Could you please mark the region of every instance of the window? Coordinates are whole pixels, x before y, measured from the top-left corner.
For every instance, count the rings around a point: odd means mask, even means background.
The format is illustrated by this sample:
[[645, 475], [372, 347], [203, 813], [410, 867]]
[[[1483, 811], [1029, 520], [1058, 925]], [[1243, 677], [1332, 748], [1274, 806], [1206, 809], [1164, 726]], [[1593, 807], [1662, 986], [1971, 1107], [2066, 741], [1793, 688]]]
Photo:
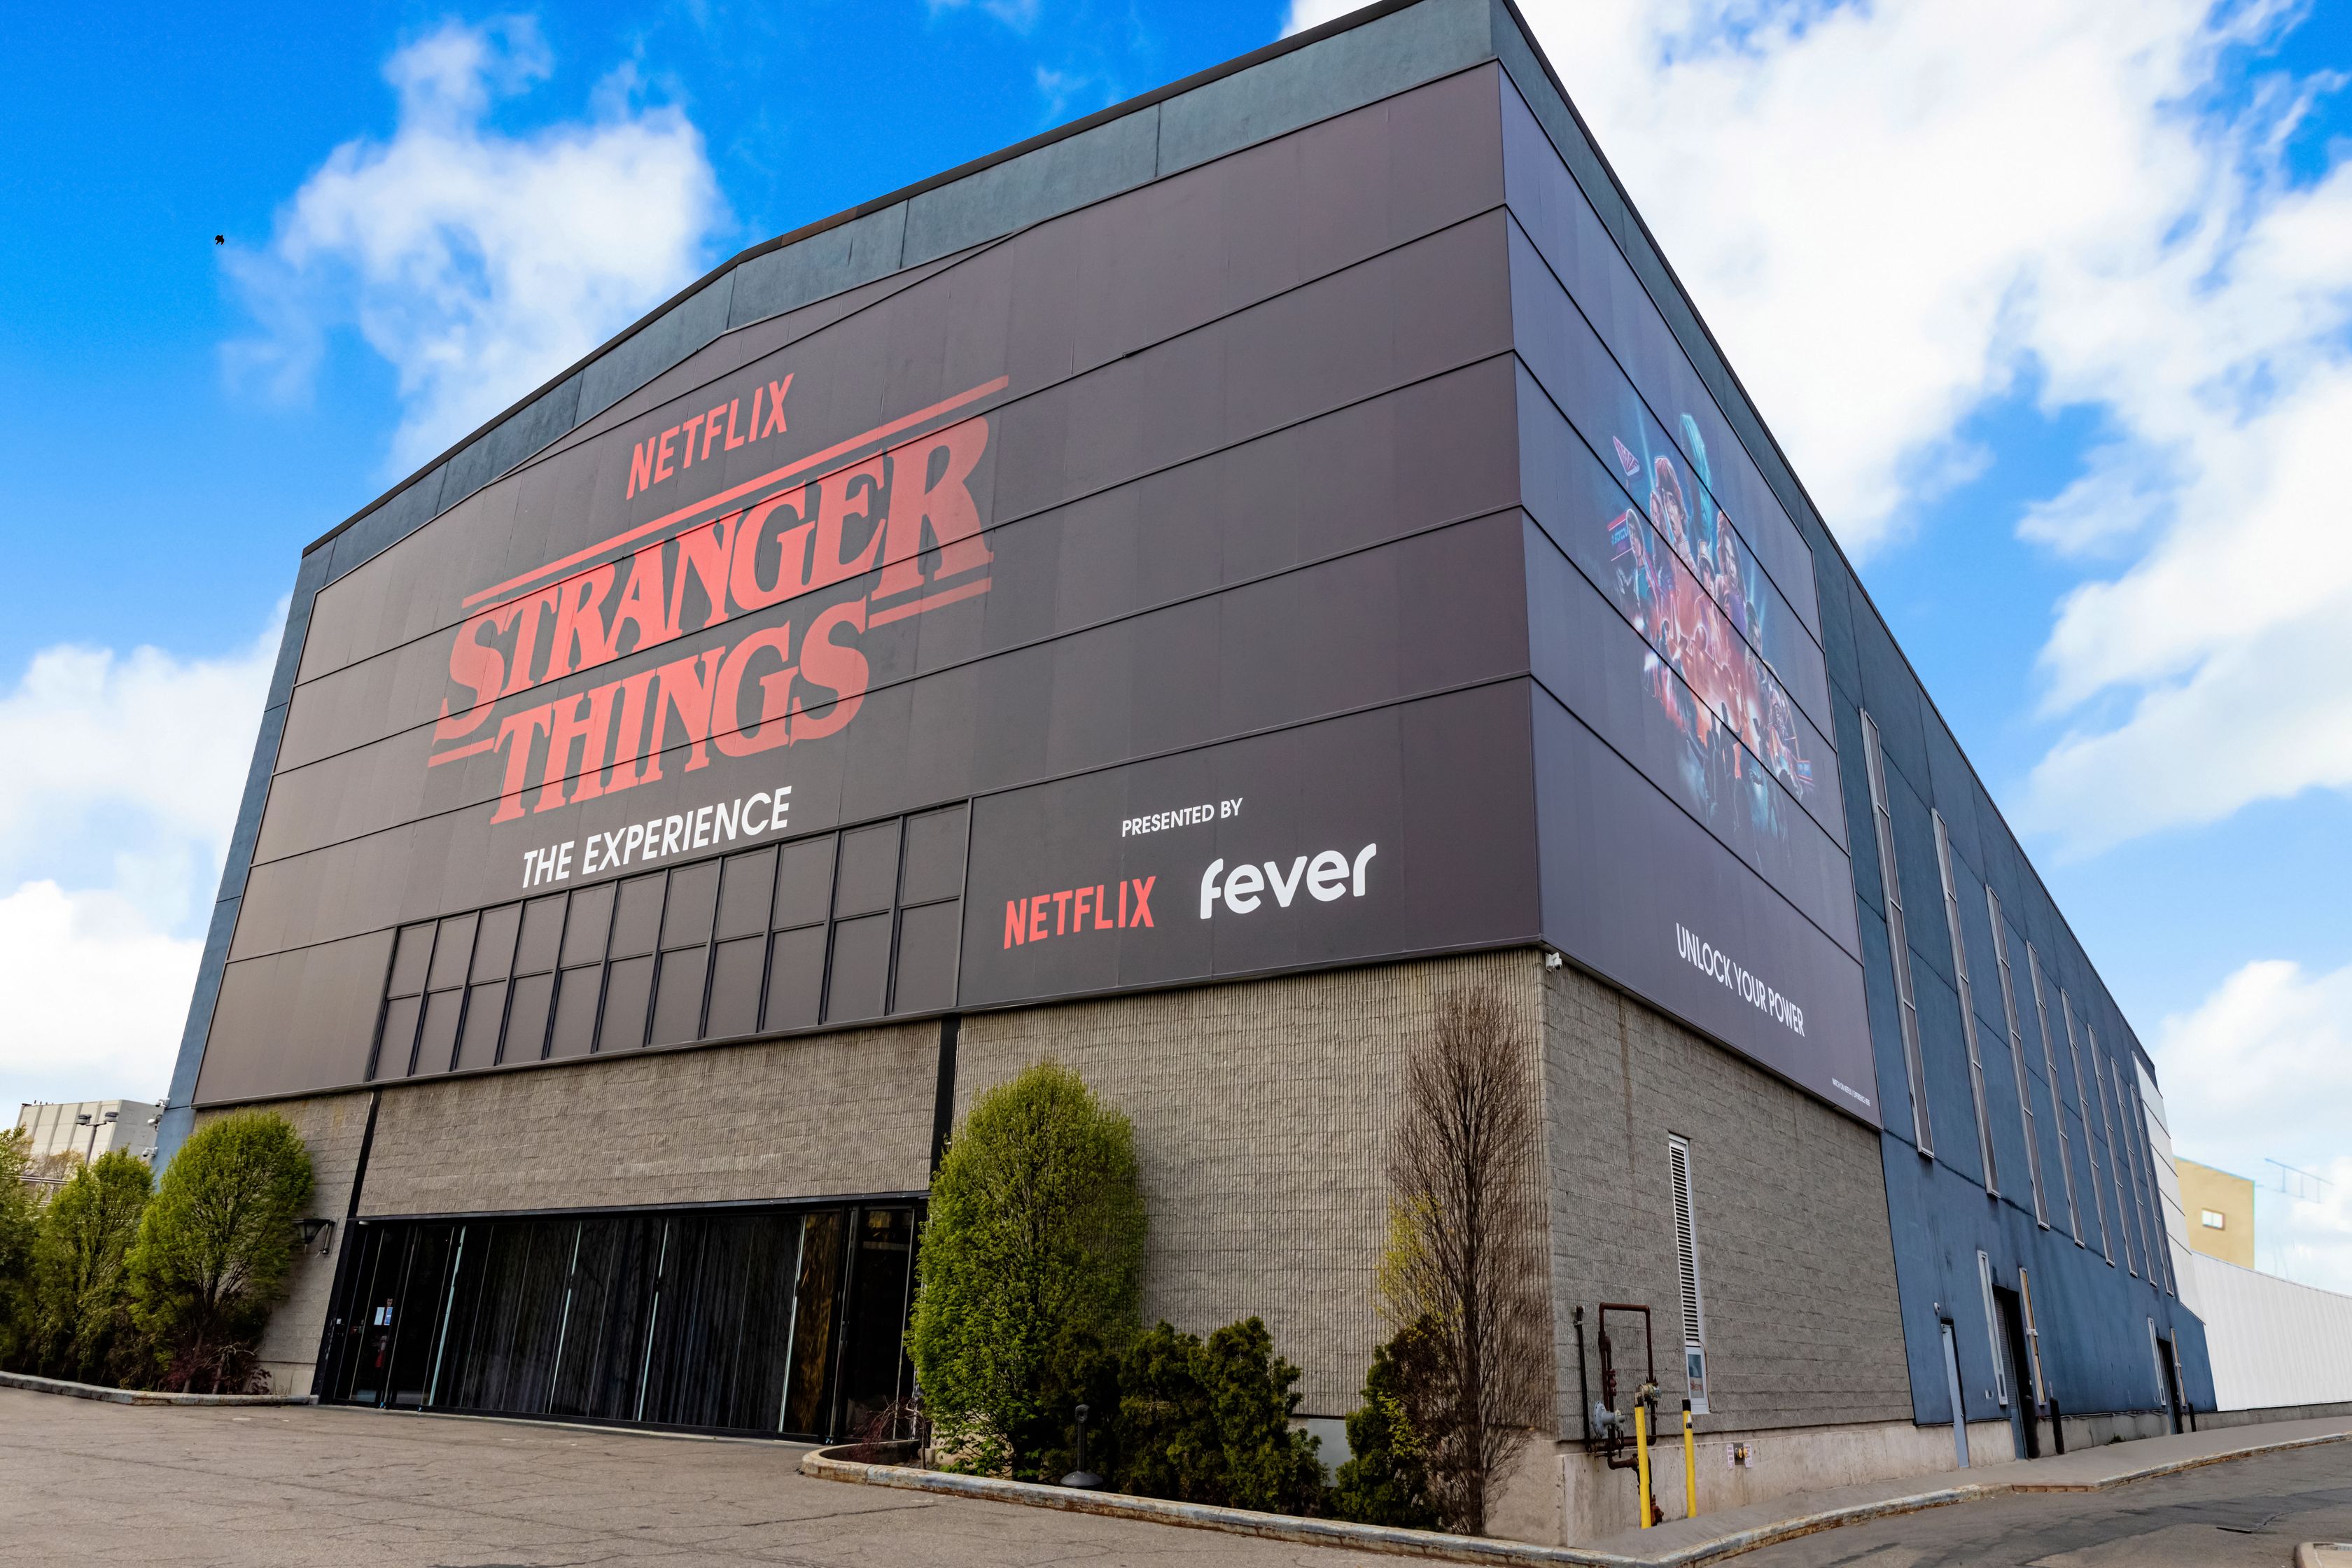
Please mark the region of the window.
[[2035, 948], [2028, 943], [2029, 978], [2045, 1062], [2045, 1080], [2050, 1089], [2062, 1173], [2067, 1203], [2072, 1237], [2079, 1247], [2084, 1244], [2071, 1158], [2071, 1139], [2068, 1131], [2065, 1109], [2054, 1058], [2054, 1048], [2047, 1015], [2045, 990]]
[[2204, 1227], [2216, 1230], [2226, 1229], [2226, 1216], [2221, 1213], [2205, 1208], [2201, 1213], [2201, 1222]]
[[672, 1046], [951, 1007], [955, 999], [968, 810], [962, 805], [757, 848], [402, 928], [394, 940], [372, 1079]]
[[[2121, 1063], [2116, 1061], [2106, 1075], [2116, 1105], [2115, 1130], [2111, 1134], [2112, 1165], [2117, 1186], [2119, 1219], [2126, 1229], [2127, 1257], [2136, 1239], [2139, 1257], [2146, 1262], [2146, 1278], [2153, 1289], [2161, 1287], [2146, 1205], [2142, 1198], [2139, 1166], [2131, 1117], [2131, 1105]], [[2105, 1059], [2099, 1049], [2095, 1029], [2088, 1032], [2095, 1063]]]
[[1669, 1154], [1686, 1383], [1693, 1415], [1706, 1415], [1709, 1411], [1706, 1362], [1704, 1321], [1690, 1175], [1690, 1154], [1688, 1142], [1679, 1137], [1669, 1137]]
[[479, 1412], [771, 1436], [843, 1437], [882, 1421], [892, 1431], [911, 1378], [903, 1350], [916, 1210], [903, 1200], [864, 1205], [497, 1215], [460, 1221], [358, 1221], [319, 1393], [327, 1401], [383, 1407]]
[[1868, 784], [1871, 794], [1890, 947], [1899, 1005], [1902, 1040], [1914, 1122], [1915, 1148], [1923, 1158], [1933, 1156], [1933, 1142], [1927, 1108], [1924, 1068], [1888, 792], [1879, 731], [1869, 713], [1861, 713]]
[[2103, 1255], [2112, 1266], [2115, 1258], [2098, 1179], [2097, 1146], [2092, 1142], [2093, 1126], [2089, 1115], [2094, 1103], [2083, 1072], [2082, 1058], [2070, 1000], [2063, 988], [2059, 991], [2062, 1016], [2070, 1050], [2082, 1121], [2086, 1165], [2097, 1218]]
[[1973, 1109], [1979, 1146], [1982, 1182], [1988, 1196], [1997, 1195], [1999, 1189], [1997, 1164], [1990, 1135], [1982, 1064], [1962, 924], [1954, 861], [1947, 824], [1939, 810], [1931, 813], [1954, 969], [1962, 1035], [1967, 1048]]
[[1994, 1290], [1993, 1274], [1988, 1252], [1979, 1248], [1976, 1254], [1979, 1261], [1981, 1300], [1989, 1342], [1997, 1404], [2005, 1410], [2011, 1404], [2010, 1382]]
[[2029, 1071], [2026, 1065], [2002, 909], [1995, 891], [1988, 885], [1986, 894], [2021, 1129], [2026, 1152], [2029, 1181], [2037, 1224], [2046, 1229], [2049, 1224], [2037, 1137], [2037, 1128]]
[[2102, 1125], [2108, 1155], [2108, 1171], [2117, 1202], [2116, 1226], [2123, 1236], [2126, 1267], [2136, 1279], [2138, 1273], [2125, 1173], [2126, 1158], [2109, 1103], [2110, 1085], [2095, 1032], [2086, 1026], [2095, 1081], [2098, 1093]]

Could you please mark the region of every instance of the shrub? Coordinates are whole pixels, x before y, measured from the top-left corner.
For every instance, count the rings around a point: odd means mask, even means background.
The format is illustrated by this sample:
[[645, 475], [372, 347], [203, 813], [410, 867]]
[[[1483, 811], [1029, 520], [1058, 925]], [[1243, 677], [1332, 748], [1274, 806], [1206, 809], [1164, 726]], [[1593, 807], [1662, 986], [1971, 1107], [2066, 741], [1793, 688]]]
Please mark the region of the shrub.
[[39, 1212], [35, 1192], [26, 1183], [31, 1163], [28, 1134], [14, 1128], [0, 1135], [0, 1365], [16, 1365], [27, 1351], [33, 1313], [32, 1261]]
[[908, 1329], [908, 1345], [940, 1451], [952, 1468], [1037, 1479], [1064, 1441], [1073, 1399], [1066, 1374], [1081, 1358], [1121, 1350], [1134, 1334], [1146, 1217], [1137, 1183], [1132, 1127], [1125, 1116], [1097, 1101], [1076, 1074], [1049, 1061], [982, 1095], [950, 1142], [934, 1182], [918, 1262], [919, 1289]]
[[1430, 1380], [1438, 1352], [1434, 1325], [1423, 1321], [1407, 1328], [1390, 1342], [1377, 1347], [1362, 1389], [1363, 1405], [1345, 1418], [1350, 1456], [1338, 1469], [1330, 1497], [1335, 1516], [1361, 1523], [1432, 1530], [1443, 1522], [1430, 1497], [1423, 1442], [1408, 1412], [1413, 1390]]
[[271, 1111], [245, 1111], [208, 1123], [189, 1138], [163, 1176], [159, 1190], [147, 1208], [131, 1259], [134, 1319], [150, 1339], [163, 1387], [201, 1392], [243, 1392], [257, 1382], [256, 1353], [260, 1333], [296, 1247], [296, 1225], [310, 1199], [314, 1183], [308, 1149], [289, 1121]]
[[33, 1250], [34, 1354], [43, 1373], [81, 1382], [110, 1381], [123, 1372], [140, 1373], [138, 1336], [131, 1319], [127, 1260], [151, 1195], [152, 1176], [147, 1164], [126, 1151], [114, 1151], [78, 1171], [44, 1207]]
[[1306, 1515], [1323, 1512], [1324, 1489], [1318, 1440], [1289, 1425], [1301, 1397], [1295, 1391], [1300, 1369], [1275, 1354], [1270, 1335], [1261, 1320], [1254, 1317], [1213, 1331], [1205, 1343], [1163, 1322], [1137, 1339], [1123, 1363], [1117, 1430], [1117, 1482], [1125, 1491], [1181, 1500]]

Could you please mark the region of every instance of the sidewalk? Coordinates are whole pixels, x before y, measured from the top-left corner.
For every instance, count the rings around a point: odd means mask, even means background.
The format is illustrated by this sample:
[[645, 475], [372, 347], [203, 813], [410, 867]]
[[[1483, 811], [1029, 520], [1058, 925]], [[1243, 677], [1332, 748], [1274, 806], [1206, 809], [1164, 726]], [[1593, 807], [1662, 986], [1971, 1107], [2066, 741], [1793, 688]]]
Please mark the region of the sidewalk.
[[2158, 1437], [2114, 1444], [2058, 1457], [1783, 1496], [1757, 1504], [1628, 1532], [1579, 1547], [1597, 1561], [1679, 1568], [1848, 1523], [2000, 1495], [2093, 1491], [2266, 1452], [2352, 1438], [2352, 1417], [2335, 1417]]

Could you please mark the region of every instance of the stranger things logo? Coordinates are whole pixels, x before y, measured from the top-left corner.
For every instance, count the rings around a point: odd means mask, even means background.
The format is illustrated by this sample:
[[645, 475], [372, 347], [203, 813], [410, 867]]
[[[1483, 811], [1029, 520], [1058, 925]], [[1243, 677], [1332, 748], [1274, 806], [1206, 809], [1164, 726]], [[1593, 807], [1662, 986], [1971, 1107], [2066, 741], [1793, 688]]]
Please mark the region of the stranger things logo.
[[[835, 735], [856, 721], [869, 685], [871, 640], [916, 617], [987, 594], [992, 554], [983, 537], [992, 429], [989, 417], [957, 415], [1005, 386], [1002, 377], [811, 454], [789, 455], [789, 378], [754, 381], [698, 416], [634, 443], [625, 495], [675, 493], [677, 477], [746, 444], [773, 448], [780, 466], [471, 595], [450, 646], [447, 681], [427, 766], [495, 754], [504, 770], [491, 823], [509, 823], [707, 767], [719, 758], [748, 758]], [[623, 663], [635, 667], [601, 681], [591, 672]]]

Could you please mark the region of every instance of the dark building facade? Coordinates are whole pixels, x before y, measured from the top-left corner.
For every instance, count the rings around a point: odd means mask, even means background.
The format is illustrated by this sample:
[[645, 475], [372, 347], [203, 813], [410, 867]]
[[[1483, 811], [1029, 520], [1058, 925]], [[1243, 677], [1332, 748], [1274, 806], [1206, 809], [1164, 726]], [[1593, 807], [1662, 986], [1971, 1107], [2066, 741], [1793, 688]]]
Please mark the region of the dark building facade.
[[269, 1352], [278, 1376], [343, 1401], [830, 1438], [889, 1424], [912, 1392], [898, 1346], [928, 1174], [961, 1107], [1032, 1059], [1068, 1061], [1135, 1118], [1153, 1226], [1146, 1307], [1191, 1329], [1264, 1314], [1327, 1425], [1349, 1407], [1375, 1340], [1381, 1154], [1402, 1056], [1449, 994], [1473, 984], [1506, 999], [1540, 1102], [1558, 1420], [1503, 1515], [1521, 1534], [1571, 1539], [1631, 1521], [1631, 1490], [1587, 1449], [1600, 1303], [1644, 1303], [1659, 1384], [1717, 1436], [1778, 1445], [1772, 1469], [1706, 1476], [1710, 1500], [1952, 1464], [1955, 1435], [2000, 1458], [2044, 1440], [2027, 1405], [2053, 1399], [2082, 1429], [2143, 1429], [2210, 1396], [2199, 1326], [2173, 1294], [2140, 1049], [1507, 4], [1423, 0], [1379, 6], [741, 255], [308, 550], [163, 1129], [268, 1102], [305, 1128], [339, 1231], [280, 1311]]

